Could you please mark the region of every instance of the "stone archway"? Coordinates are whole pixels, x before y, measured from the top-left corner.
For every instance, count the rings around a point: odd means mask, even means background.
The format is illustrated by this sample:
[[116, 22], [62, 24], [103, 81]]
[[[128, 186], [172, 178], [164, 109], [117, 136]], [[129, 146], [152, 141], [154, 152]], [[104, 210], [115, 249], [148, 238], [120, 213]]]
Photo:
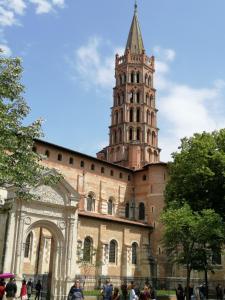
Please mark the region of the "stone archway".
[[[65, 277], [66, 272], [66, 262], [67, 260], [65, 254], [66, 253], [64, 248], [65, 240], [63, 234], [58, 226], [53, 222], [45, 220], [39, 220], [29, 225], [25, 226], [24, 230], [25, 234], [23, 240], [23, 245], [25, 244], [26, 238], [28, 234], [36, 229], [40, 228], [48, 231], [52, 234], [53, 244], [54, 248], [51, 249], [50, 258], [51, 264], [50, 262], [49, 273], [50, 273], [49, 282], [45, 285], [48, 286], [48, 291], [50, 295], [55, 298], [59, 298], [58, 295], [62, 296], [67, 294], [66, 285], [63, 285], [67, 278]], [[21, 266], [22, 270], [22, 278], [26, 274], [30, 277], [34, 275], [39, 275], [43, 273], [39, 270], [37, 270], [36, 274], [27, 274], [24, 271], [24, 261]], [[44, 299], [47, 293], [43, 293], [42, 299]], [[36, 265], [35, 268], [36, 270]]]
[[5, 221], [0, 223], [3, 226], [1, 229], [5, 236], [4, 243], [0, 244], [0, 251], [4, 254], [1, 268], [3, 272], [11, 272], [15, 274], [19, 284], [23, 277], [23, 265], [25, 245], [27, 236], [33, 228], [41, 227], [45, 228], [52, 234], [55, 245], [53, 256], [53, 264], [51, 286], [51, 299], [65, 299], [70, 285], [76, 273], [77, 222], [78, 214], [78, 204], [80, 196], [66, 180], [62, 179], [54, 186], [47, 186], [42, 183], [38, 184], [31, 192], [37, 196], [35, 200], [27, 201], [13, 197], [9, 194], [2, 209], [2, 215]]

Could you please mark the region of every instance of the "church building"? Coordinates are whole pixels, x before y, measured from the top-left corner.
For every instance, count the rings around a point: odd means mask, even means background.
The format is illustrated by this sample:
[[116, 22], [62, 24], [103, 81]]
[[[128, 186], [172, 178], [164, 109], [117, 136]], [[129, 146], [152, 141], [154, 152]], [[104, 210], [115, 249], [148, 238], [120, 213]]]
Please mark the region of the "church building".
[[158, 219], [164, 206], [164, 191], [167, 179], [167, 164], [160, 161], [160, 150], [158, 146], [157, 105], [156, 90], [154, 86], [154, 78], [155, 66], [154, 57], [146, 55], [137, 13], [136, 5], [123, 57], [115, 55], [115, 86], [113, 90], [113, 105], [111, 109], [111, 123], [109, 127], [109, 145], [97, 153], [97, 158], [41, 140], [36, 140], [34, 150], [46, 157], [41, 163], [48, 167], [52, 174], [60, 173], [64, 176], [56, 186], [47, 186], [40, 182], [31, 192], [39, 197], [29, 202], [16, 198], [12, 188], [4, 192], [4, 200], [0, 206], [0, 271], [14, 273], [18, 281], [24, 278], [47, 278], [43, 282], [51, 292], [51, 299], [64, 299], [75, 277], [80, 278], [86, 289], [96, 287], [108, 277], [113, 284], [120, 286], [121, 282], [133, 279], [139, 282], [175, 275], [167, 262], [161, 245], [162, 227]]

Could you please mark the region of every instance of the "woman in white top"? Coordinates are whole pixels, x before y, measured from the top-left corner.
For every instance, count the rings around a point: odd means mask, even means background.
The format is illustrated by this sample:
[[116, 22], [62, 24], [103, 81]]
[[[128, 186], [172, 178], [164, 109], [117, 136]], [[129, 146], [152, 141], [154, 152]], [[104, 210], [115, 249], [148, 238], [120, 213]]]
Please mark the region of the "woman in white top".
[[131, 282], [130, 287], [129, 300], [137, 300], [138, 298], [138, 297], [135, 292], [134, 287], [135, 286], [133, 282]]

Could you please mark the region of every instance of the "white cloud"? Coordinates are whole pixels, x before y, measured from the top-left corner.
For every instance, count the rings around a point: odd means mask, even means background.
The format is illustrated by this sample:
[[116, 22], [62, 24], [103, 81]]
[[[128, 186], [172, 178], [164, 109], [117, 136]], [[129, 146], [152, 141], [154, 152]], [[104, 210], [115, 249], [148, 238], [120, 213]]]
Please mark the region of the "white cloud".
[[52, 9], [52, 5], [49, 1], [45, 0], [30, 0], [30, 2], [34, 4], [35, 6], [36, 4], [36, 13], [39, 14], [49, 13]]
[[5, 51], [11, 55], [11, 51], [9, 47], [7, 46], [7, 42], [4, 37], [4, 28], [8, 26], [19, 25], [21, 16], [25, 14], [28, 3], [29, 4], [34, 6], [36, 14], [44, 14], [49, 13], [55, 10], [55, 8], [63, 8], [65, 4], [65, 0], [10, 0], [0, 0], [0, 42], [2, 47], [2, 44], [5, 48]]
[[25, 11], [26, 7], [25, 1], [23, 0], [10, 0], [6, 1], [8, 2], [8, 7], [13, 10], [16, 14], [23, 15]]
[[12, 52], [10, 48], [5, 44], [0, 44], [0, 49], [4, 52], [0, 53], [5, 56], [11, 56], [12, 54]]
[[156, 62], [156, 89], [158, 89], [157, 105], [159, 109], [160, 119], [163, 120], [163, 124], [159, 125], [162, 129], [160, 133], [159, 144], [162, 149], [161, 160], [165, 161], [170, 160], [170, 156], [171, 152], [176, 151], [181, 139], [185, 136], [191, 136], [194, 132], [212, 131], [224, 127], [225, 123], [223, 115], [224, 108], [223, 101], [223, 90], [225, 83], [223, 80], [217, 80], [209, 87], [194, 88], [186, 84], [181, 84], [177, 82], [171, 81], [169, 77], [170, 73], [170, 67], [169, 63], [175, 58], [175, 51], [168, 49], [160, 49], [159, 54], [159, 58]]
[[11, 26], [16, 24], [17, 23], [16, 20], [14, 12], [6, 9], [1, 6], [0, 7], [0, 26], [4, 26], [3, 27], [7, 26]]
[[121, 48], [115, 48], [111, 50], [111, 54], [105, 57], [101, 52], [103, 46], [103, 42], [101, 38], [95, 36], [90, 38], [87, 43], [75, 51], [75, 60], [73, 64], [77, 76], [80, 78], [87, 88], [93, 85], [98, 89], [112, 88], [114, 84], [114, 71], [115, 57], [115, 53], [121, 54]]

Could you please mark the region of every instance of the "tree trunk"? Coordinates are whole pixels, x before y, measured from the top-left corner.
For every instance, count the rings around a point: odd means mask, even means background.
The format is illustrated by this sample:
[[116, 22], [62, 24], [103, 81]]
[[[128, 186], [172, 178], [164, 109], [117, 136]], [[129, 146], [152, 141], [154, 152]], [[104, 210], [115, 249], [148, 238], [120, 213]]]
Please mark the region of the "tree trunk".
[[208, 271], [206, 267], [204, 271], [205, 275], [204, 273], [205, 277], [206, 294], [206, 299], [208, 299]]
[[190, 269], [189, 265], [187, 265], [187, 271], [186, 286], [186, 300], [189, 300], [190, 298], [190, 282], [191, 268]]

